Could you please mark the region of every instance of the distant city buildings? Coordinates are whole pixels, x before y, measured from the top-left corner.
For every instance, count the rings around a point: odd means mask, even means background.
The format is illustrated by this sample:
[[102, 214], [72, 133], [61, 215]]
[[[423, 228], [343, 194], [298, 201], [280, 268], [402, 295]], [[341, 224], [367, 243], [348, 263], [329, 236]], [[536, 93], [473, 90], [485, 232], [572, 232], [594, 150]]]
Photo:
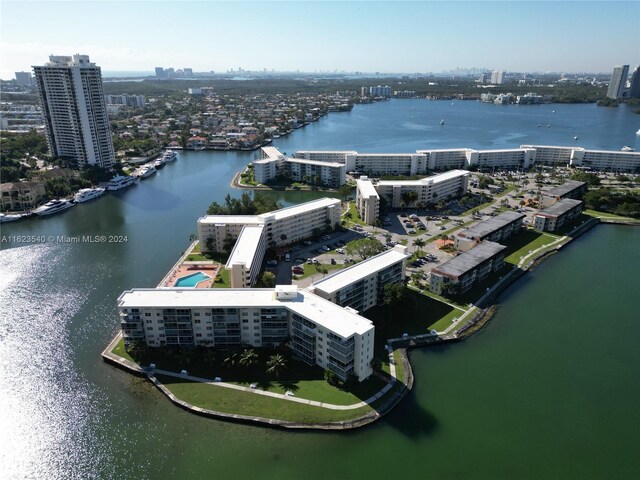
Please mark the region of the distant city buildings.
[[128, 107], [137, 108], [144, 108], [146, 104], [145, 96], [139, 95], [131, 95], [124, 94], [120, 95], [105, 95], [105, 101], [107, 105], [120, 105]]
[[32, 72], [15, 72], [15, 77], [18, 84], [23, 86], [32, 87], [34, 84], [34, 79], [31, 73]]
[[624, 97], [626, 82], [627, 78], [629, 69], [629, 65], [623, 65], [614, 67], [607, 93], [607, 97], [612, 99], [616, 99]]
[[186, 68], [176, 70], [173, 68], [155, 67], [155, 76], [160, 79], [183, 78], [190, 78], [194, 76], [192, 68]]
[[503, 70], [496, 70], [492, 71], [491, 76], [490, 83], [493, 84], [502, 84], [504, 81], [505, 73], [507, 73]]
[[88, 55], [75, 55], [71, 56], [50, 56], [47, 65], [33, 67], [46, 129], [49, 152], [52, 156], [70, 159], [76, 163], [79, 168], [94, 166], [111, 169], [115, 161], [115, 156], [103, 90], [101, 69], [89, 60]]

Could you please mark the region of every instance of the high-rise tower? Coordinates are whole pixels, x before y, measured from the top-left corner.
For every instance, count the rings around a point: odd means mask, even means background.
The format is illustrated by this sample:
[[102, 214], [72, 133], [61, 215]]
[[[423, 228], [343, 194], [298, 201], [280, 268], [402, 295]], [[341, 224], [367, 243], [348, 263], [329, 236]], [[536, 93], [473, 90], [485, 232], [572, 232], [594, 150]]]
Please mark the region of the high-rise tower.
[[634, 69], [632, 76], [629, 92], [629, 98], [640, 98], [640, 65]]
[[116, 160], [109, 125], [109, 120], [105, 104], [100, 67], [90, 62], [88, 55], [74, 55], [72, 56], [50, 56], [48, 63], [43, 66], [33, 66], [45, 123], [50, 155], [74, 160], [79, 168], [94, 166], [110, 169]]
[[621, 66], [616, 66], [613, 71], [607, 94], [607, 97], [614, 99], [621, 98], [623, 95], [625, 87], [629, 69], [629, 65], [623, 65]]

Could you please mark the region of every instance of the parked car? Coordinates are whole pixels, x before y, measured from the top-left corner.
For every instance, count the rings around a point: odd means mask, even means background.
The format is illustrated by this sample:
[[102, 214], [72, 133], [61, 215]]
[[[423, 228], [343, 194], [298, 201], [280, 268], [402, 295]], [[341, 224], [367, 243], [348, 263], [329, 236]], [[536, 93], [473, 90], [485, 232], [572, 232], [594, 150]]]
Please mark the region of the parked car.
[[285, 254], [285, 260], [286, 262], [290, 262], [291, 260], [290, 254], [286, 253], [288, 254]]
[[268, 266], [277, 266], [278, 264], [279, 263], [275, 260], [269, 260], [267, 263]]
[[330, 251], [331, 250], [330, 247], [329, 247], [325, 245], [325, 247], [324, 245], [321, 249], [326, 252]]

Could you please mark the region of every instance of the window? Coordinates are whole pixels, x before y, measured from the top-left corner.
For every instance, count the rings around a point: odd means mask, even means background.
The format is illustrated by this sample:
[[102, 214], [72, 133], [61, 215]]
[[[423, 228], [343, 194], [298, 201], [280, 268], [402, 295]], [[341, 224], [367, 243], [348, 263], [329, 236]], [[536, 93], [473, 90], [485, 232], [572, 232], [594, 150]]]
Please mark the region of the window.
[[145, 312], [145, 316], [147, 317], [151, 316], [151, 313]]
[[201, 323], [201, 320], [199, 319], [195, 319], [194, 323], [199, 324]]

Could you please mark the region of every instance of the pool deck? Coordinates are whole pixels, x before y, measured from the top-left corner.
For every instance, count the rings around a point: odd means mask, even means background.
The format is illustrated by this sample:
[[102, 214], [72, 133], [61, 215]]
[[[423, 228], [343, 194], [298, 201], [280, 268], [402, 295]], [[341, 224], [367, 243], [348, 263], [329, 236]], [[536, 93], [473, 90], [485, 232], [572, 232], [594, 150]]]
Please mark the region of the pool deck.
[[171, 268], [165, 276], [160, 282], [157, 287], [164, 288], [174, 287], [176, 283], [180, 278], [197, 273], [201, 273], [212, 278], [199, 282], [195, 288], [210, 288], [218, 273], [221, 265], [211, 261], [187, 261], [186, 258], [198, 241], [194, 241], [187, 250]]

